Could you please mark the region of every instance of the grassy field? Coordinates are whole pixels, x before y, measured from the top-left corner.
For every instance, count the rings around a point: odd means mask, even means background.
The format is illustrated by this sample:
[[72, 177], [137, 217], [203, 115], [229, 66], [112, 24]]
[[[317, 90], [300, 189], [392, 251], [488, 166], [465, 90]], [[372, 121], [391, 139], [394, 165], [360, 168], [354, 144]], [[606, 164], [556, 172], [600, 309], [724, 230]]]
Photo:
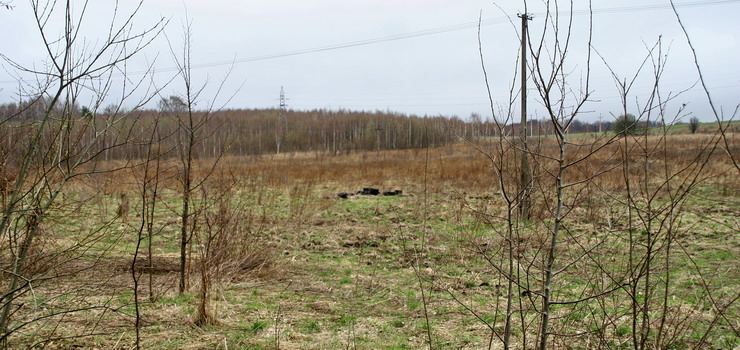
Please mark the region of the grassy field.
[[[668, 125], [664, 127], [652, 127], [648, 129], [648, 133], [652, 135], [659, 135], [665, 133], [672, 135], [680, 135], [691, 134], [689, 124], [684, 123], [682, 124]], [[696, 133], [703, 134], [710, 134], [716, 132], [718, 128], [717, 126], [717, 122], [705, 122], [703, 123], [699, 123]], [[733, 121], [723, 122], [728, 133], [738, 133], [740, 130], [740, 121], [735, 120]], [[600, 132], [590, 132], [586, 133], [578, 133], [572, 135], [587, 136], [598, 136]], [[610, 131], [608, 132], [602, 132], [601, 135], [614, 133]], [[637, 133], [644, 133], [644, 129], [640, 130], [639, 127]]]
[[[230, 207], [239, 208], [241, 235], [247, 238], [236, 241], [247, 253], [236, 267], [221, 272], [210, 299], [218, 323], [197, 328], [193, 323], [199, 280], [197, 272], [200, 242], [194, 242], [189, 292], [177, 294], [180, 201], [174, 176], [163, 170], [161, 201], [155, 213], [157, 231], [152, 240], [152, 269], [146, 267], [146, 239], [140, 249], [139, 288], [142, 345], [148, 349], [442, 349], [475, 349], [502, 346], [489, 329], [501, 330], [501, 309], [506, 299], [506, 281], [489, 260], [501, 258], [505, 241], [500, 234], [504, 223], [497, 219], [507, 210], [488, 157], [469, 145], [458, 144], [442, 148], [329, 156], [314, 153], [226, 159], [211, 177], [215, 187], [225, 189]], [[48, 221], [44, 243], [59, 249], [87, 240], [86, 249], [68, 260], [57, 261], [53, 275], [67, 277], [52, 280], [24, 301], [63, 309], [67, 303], [105, 306], [56, 316], [25, 329], [11, 340], [12, 347], [27, 347], [44, 338], [46, 348], [93, 348], [130, 349], [135, 341], [135, 309], [131, 268], [140, 222], [135, 169], [87, 178], [70, 185], [59, 207], [64, 211]], [[739, 307], [734, 298], [740, 288], [740, 184], [735, 171], [720, 153], [703, 172], [702, 180], [676, 209], [677, 219], [671, 228], [673, 254], [665, 265], [656, 266], [655, 275], [670, 277], [656, 284], [653, 293], [660, 293], [667, 283], [671, 289], [666, 307], [671, 349], [701, 347], [729, 349], [738, 347]], [[626, 218], [619, 207], [621, 170], [617, 168], [602, 175], [590, 197], [581, 196], [568, 202], [568, 233], [561, 248], [563, 257], [578, 256], [581, 243], [602, 239], [600, 262], [605, 272], [625, 270]], [[627, 291], [621, 289], [573, 307], [566, 305], [555, 309], [558, 331], [592, 331], [577, 337], [554, 337], [552, 348], [631, 348], [632, 338]], [[518, 224], [520, 259], [538, 261], [550, 222], [547, 218], [548, 192], [543, 190], [534, 219]], [[557, 297], [579, 297], [605, 281], [590, 278], [588, 271], [580, 269], [562, 274]], [[400, 196], [353, 195], [346, 199], [337, 198], [337, 192], [356, 192], [364, 187], [404, 191]], [[671, 141], [687, 145], [702, 145], [702, 136], [682, 135]], [[530, 309], [517, 322], [528, 323], [537, 318]], [[679, 149], [667, 157], [681, 164]], [[666, 198], [652, 198], [658, 207]], [[527, 290], [517, 299], [527, 302]], [[529, 347], [537, 331], [531, 330]], [[714, 317], [723, 305], [722, 317]], [[592, 161], [609, 162], [610, 157]]]

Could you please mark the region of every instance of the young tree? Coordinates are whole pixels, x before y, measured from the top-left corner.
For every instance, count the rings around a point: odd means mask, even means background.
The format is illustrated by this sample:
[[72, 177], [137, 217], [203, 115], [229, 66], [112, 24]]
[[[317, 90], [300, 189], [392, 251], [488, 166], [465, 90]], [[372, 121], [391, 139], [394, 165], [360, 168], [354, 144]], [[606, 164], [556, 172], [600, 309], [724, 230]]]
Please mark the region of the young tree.
[[692, 135], [698, 131], [700, 123], [698, 118], [696, 117], [691, 117], [689, 120], [688, 127]]
[[192, 195], [199, 185], [194, 179], [193, 175], [196, 147], [202, 140], [207, 119], [195, 110], [195, 104], [205, 87], [196, 88], [192, 84], [192, 67], [190, 62], [192, 53], [192, 32], [191, 23], [187, 22], [184, 27], [184, 42], [180, 55], [170, 46], [171, 53], [178, 67], [178, 74], [184, 84], [185, 92], [183, 97], [173, 95], [160, 101], [160, 109], [163, 108], [173, 116], [177, 122], [176, 147], [180, 160], [178, 180], [181, 184], [181, 192], [182, 208], [180, 212], [181, 223], [180, 236], [180, 275], [178, 287], [178, 292], [182, 295], [187, 289], [188, 249], [193, 233], [192, 229], [196, 226], [191, 221], [192, 210], [191, 205]]
[[[172, 115], [177, 123], [176, 143], [175, 147], [179, 157], [178, 179], [180, 182], [182, 207], [180, 213], [181, 222], [180, 233], [180, 275], [178, 287], [178, 293], [184, 293], [187, 289], [187, 275], [189, 258], [188, 249], [196, 232], [192, 231], [199, 226], [191, 219], [195, 211], [193, 207], [193, 195], [208, 179], [223, 154], [224, 147], [220, 147], [221, 152], [213, 155], [212, 168], [203, 170], [203, 175], [196, 178], [195, 174], [198, 148], [218, 130], [219, 125], [214, 125], [214, 115], [222, 109], [238, 91], [227, 98], [220, 107], [216, 108], [216, 101], [232, 69], [230, 69], [218, 87], [215, 95], [210, 102], [200, 101], [206, 104], [206, 108], [197, 111], [195, 105], [203, 98], [202, 94], [207, 85], [195, 86], [192, 75], [192, 24], [188, 18], [183, 26], [184, 40], [182, 51], [178, 53], [170, 43], [170, 52], [178, 68], [177, 76], [181, 79], [184, 89], [182, 96], [171, 96], [160, 101], [160, 109], [164, 109]], [[208, 155], [203, 151], [199, 154], [204, 158]], [[221, 140], [222, 144], [228, 140]]]

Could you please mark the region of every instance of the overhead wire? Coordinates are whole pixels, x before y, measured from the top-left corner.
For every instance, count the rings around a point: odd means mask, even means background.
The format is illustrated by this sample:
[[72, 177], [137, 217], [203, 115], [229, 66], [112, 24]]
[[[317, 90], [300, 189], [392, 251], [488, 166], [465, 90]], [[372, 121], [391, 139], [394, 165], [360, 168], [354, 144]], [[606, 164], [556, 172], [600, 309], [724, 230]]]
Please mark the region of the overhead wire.
[[[317, 47], [235, 59], [196, 64], [191, 65], [191, 69], [207, 68], [274, 59], [307, 54], [338, 50], [381, 43], [441, 34], [468, 29], [505, 23], [512, 20], [506, 16], [484, 19], [480, 21], [469, 22], [393, 35]], [[611, 14], [658, 10], [671, 8], [671, 4], [659, 4], [655, 5], [643, 5], [616, 7], [588, 10], [561, 11], [557, 14], [562, 16], [596, 14]], [[677, 8], [711, 6], [740, 3], [740, 0], [705, 0], [679, 3], [674, 4]], [[145, 71], [135, 71], [123, 73], [113, 76], [136, 75], [154, 73], [176, 72], [180, 69], [176, 67], [169, 67]], [[0, 83], [18, 83], [14, 81], [0, 81]], [[534, 16], [546, 14], [534, 12]]]
[[[206, 68], [258, 61], [329, 51], [337, 50], [386, 42], [402, 40], [476, 28], [480, 25], [487, 26], [506, 23], [512, 20], [506, 16], [482, 19], [480, 22], [476, 21], [406, 33], [374, 38], [318, 47], [250, 57], [231, 60], [198, 64], [193, 65], [192, 68]], [[671, 9], [671, 4], [662, 4], [658, 5], [641, 5], [587, 10], [561, 11], [559, 15], [568, 16], [566, 15], [609, 14], [635, 12], [666, 9]], [[720, 5], [734, 3], [740, 3], [740, 0], [706, 0], [702, 1], [695, 1], [676, 4], [676, 8]], [[168, 72], [177, 71], [176, 67], [158, 69], [154, 72]], [[131, 74], [143, 74], [148, 72], [141, 71]], [[534, 15], [546, 15], [543, 11]]]

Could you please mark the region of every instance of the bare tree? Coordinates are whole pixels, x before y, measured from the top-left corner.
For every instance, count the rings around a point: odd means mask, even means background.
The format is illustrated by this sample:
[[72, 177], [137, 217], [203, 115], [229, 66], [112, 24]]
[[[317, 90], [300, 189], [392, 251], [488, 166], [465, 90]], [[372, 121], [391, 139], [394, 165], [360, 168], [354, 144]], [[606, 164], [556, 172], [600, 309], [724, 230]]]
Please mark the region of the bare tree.
[[[493, 152], [483, 151], [491, 160], [501, 196], [506, 206], [504, 215], [478, 209], [476, 216], [481, 218], [500, 238], [493, 241], [501, 244], [499, 250], [491, 250], [490, 244], [477, 245], [478, 251], [507, 285], [505, 306], [502, 310], [503, 332], [497, 331], [496, 319], [491, 323], [486, 322], [491, 330], [491, 343], [496, 336], [506, 348], [518, 347], [527, 348], [532, 341], [539, 350], [549, 348], [551, 337], [572, 337], [578, 335], [577, 331], [563, 324], [563, 313], [574, 312], [623, 288], [626, 284], [626, 274], [607, 270], [594, 258], [601, 250], [615, 242], [615, 237], [607, 231], [596, 239], [583, 241], [579, 235], [571, 230], [572, 210], [588, 192], [589, 184], [602, 175], [615, 169], [614, 165], [591, 167], [587, 162], [616, 142], [616, 136], [596, 138], [590, 142], [571, 140], [567, 131], [590, 101], [591, 45], [591, 16], [585, 30], [588, 34], [581, 47], [585, 54], [577, 57], [569, 53], [577, 43], [570, 37], [574, 30], [573, 16], [563, 15], [573, 8], [563, 11], [556, 2], [546, 2], [547, 10], [541, 32], [527, 35], [533, 37], [532, 42], [525, 48], [532, 57], [532, 63], [522, 67], [528, 69], [536, 89], [537, 97], [545, 110], [549, 125], [555, 136], [552, 141], [539, 138], [536, 145], [524, 147], [514, 142], [511, 136], [514, 128], [505, 125], [514, 121], [513, 114], [517, 93], [514, 81], [511, 85], [508, 103], [497, 118], [491, 98], [491, 108], [499, 128], [499, 137]], [[522, 187], [518, 178], [511, 178], [522, 150], [533, 166], [530, 185], [531, 197], [539, 200], [530, 206], [532, 221], [527, 221], [517, 209], [520, 205]], [[575, 293], [565, 293], [571, 287], [571, 280], [584, 278], [579, 274], [583, 269], [601, 271], [601, 275], [589, 277], [589, 281], [598, 281], [609, 275], [608, 283], [600, 283], [599, 287], [581, 288]], [[583, 67], [583, 72], [577, 83], [568, 71], [577, 65]], [[528, 334], [536, 334], [535, 339], [528, 338]], [[572, 247], [561, 248], [565, 242]], [[561, 311], [553, 315], [555, 308]], [[484, 76], [488, 79], [484, 65]]]
[[[711, 280], [686, 250], [685, 203], [700, 184], [717, 175], [708, 169], [720, 148], [734, 161], [731, 145], [725, 135], [726, 123], [721, 121], [719, 130], [694, 148], [681, 150], [687, 155], [677, 160], [668, 156], [680, 147], [678, 139], [670, 137], [667, 126], [686, 116], [684, 106], [673, 110], [670, 105], [686, 91], [663, 93], [662, 80], [668, 58], [659, 37], [654, 46], [646, 46], [645, 58], [635, 73], [624, 78], [610, 67], [606, 58], [600, 57], [612, 76], [622, 102], [621, 110], [614, 113], [630, 120], [624, 124], [626, 132], [587, 138], [568, 135], [568, 130], [591, 102], [590, 78], [594, 48], [590, 35], [583, 43], [582, 55], [572, 55], [578, 42], [572, 35], [577, 29], [571, 16], [558, 7], [558, 2], [546, 2], [547, 8], [542, 31], [531, 35], [534, 43], [528, 46], [533, 62], [525, 68], [532, 74], [538, 100], [546, 112], [555, 139], [540, 139], [525, 151], [533, 167], [531, 190], [536, 201], [532, 206], [532, 220], [526, 222], [515, 210], [519, 196], [515, 177], [519, 148], [515, 141], [513, 124], [516, 84], [512, 82], [507, 103], [497, 111], [491, 97], [491, 108], [501, 136], [489, 149], [473, 142], [469, 143], [489, 158], [504, 207], [499, 211], [491, 211], [487, 205], [469, 205], [478, 221], [492, 233], [486, 237], [471, 235], [469, 240], [495, 273], [506, 292], [504, 302], [495, 305], [494, 319], [484, 319], [479, 312], [450, 293], [462, 305], [489, 328], [491, 344], [497, 339], [507, 348], [518, 347], [543, 349], [568, 345], [582, 339], [591, 346], [612, 347], [609, 329], [629, 327], [631, 347], [637, 349], [666, 348], [688, 343], [690, 333], [703, 335], [694, 344], [701, 348], [714, 327], [721, 324], [734, 330], [726, 313], [740, 296], [737, 292], [720, 294], [711, 288]], [[678, 259], [690, 260], [694, 265], [694, 277], [702, 283], [695, 295], [712, 308], [708, 319], [693, 318], [694, 312], [685, 305], [670, 305], [678, 286], [673, 275]], [[635, 81], [653, 79], [645, 98], [639, 98]], [[577, 210], [590, 210], [588, 225], [593, 232], [584, 234]], [[572, 70], [574, 66], [584, 67], [581, 76], [576, 79]]]
[[696, 117], [691, 117], [689, 120], [689, 124], [688, 124], [690, 132], [693, 134], [699, 129], [699, 119]]
[[[145, 158], [142, 165], [133, 168], [140, 187], [140, 196], [139, 225], [136, 232], [136, 242], [130, 270], [133, 282], [135, 314], [136, 348], [141, 348], [141, 322], [139, 290], [140, 278], [145, 269], [148, 273], [148, 296], [150, 303], [155, 301], [153, 282], [154, 262], [152, 249], [154, 236], [160, 234], [166, 226], [161, 224], [156, 226], [156, 210], [159, 203], [161, 178], [164, 171], [162, 167], [162, 159], [169, 151], [162, 149], [162, 142], [163, 136], [160, 129], [160, 118], [157, 114], [147, 128], [151, 131], [148, 136], [146, 144], [147, 149]], [[146, 249], [147, 264], [146, 268], [141, 268], [138, 261], [142, 243], [146, 243]], [[140, 168], [141, 173], [137, 173]]]
[[179, 178], [182, 187], [181, 192], [182, 208], [180, 214], [181, 221], [180, 244], [180, 276], [178, 289], [179, 293], [183, 293], [187, 290], [188, 248], [192, 235], [192, 228], [196, 226], [191, 221], [191, 199], [193, 192], [200, 184], [194, 183], [193, 170], [197, 144], [202, 140], [204, 129], [208, 118], [199, 116], [194, 105], [205, 87], [196, 88], [192, 84], [192, 67], [190, 62], [192, 51], [192, 24], [188, 21], [184, 27], [184, 41], [181, 54], [177, 54], [171, 45], [170, 50], [178, 66], [178, 74], [185, 86], [185, 92], [184, 97], [174, 96], [160, 101], [160, 107], [165, 106], [168, 112], [173, 114], [178, 124], [178, 133], [176, 137], [180, 163]]
[[[177, 52], [170, 41], [170, 52], [178, 68], [177, 76], [181, 79], [184, 86], [184, 93], [180, 96], [171, 96], [160, 101], [160, 108], [165, 110], [171, 114], [177, 122], [176, 147], [179, 157], [179, 179], [181, 186], [181, 193], [182, 207], [180, 213], [181, 222], [180, 237], [180, 276], [178, 288], [179, 293], [184, 293], [187, 289], [187, 277], [189, 256], [188, 251], [197, 224], [191, 220], [193, 214], [192, 201], [194, 192], [206, 182], [222, 155], [226, 147], [220, 147], [221, 151], [213, 155], [210, 169], [204, 170], [202, 175], [196, 178], [195, 174], [198, 155], [198, 146], [204, 146], [204, 141], [219, 129], [213, 117], [219, 111], [236, 95], [238, 89], [224, 101], [220, 107], [216, 107], [216, 102], [229, 75], [233, 66], [229, 69], [210, 102], [206, 101], [199, 102], [207, 104], [205, 108], [197, 110], [195, 105], [201, 100], [206, 84], [195, 86], [193, 81], [191, 57], [192, 53], [192, 22], [187, 18], [183, 26], [184, 40], [181, 52]], [[205, 150], [199, 153], [204, 159], [207, 154]], [[228, 141], [222, 140], [222, 144]]]
[[[106, 308], [105, 304], [76, 304], [60, 300], [58, 295], [41, 303], [34, 296], [50, 281], [79, 271], [64, 271], [63, 265], [84, 253], [104, 235], [108, 233], [108, 223], [100, 224], [84, 229], [86, 223], [80, 222], [80, 231], [89, 231], [73, 245], [54, 248], [43, 243], [54, 234], [45, 228], [46, 220], [63, 215], [80, 214], [81, 203], [76, 203], [60, 198], [60, 194], [70, 182], [105, 170], [94, 168], [94, 160], [107, 149], [119, 147], [132, 137], [130, 133], [114, 137], [118, 142], [101, 146], [100, 141], [107, 135], [118, 133], [117, 126], [123, 123], [125, 116], [118, 114], [108, 115], [105, 120], [78, 117], [78, 107], [84, 91], [92, 92], [90, 106], [99, 106], [108, 95], [113, 74], [126, 73], [125, 62], [149, 45], [162, 29], [164, 20], [139, 32], [133, 32], [133, 21], [141, 7], [141, 3], [130, 13], [123, 15], [116, 9], [108, 30], [99, 41], [85, 40], [79, 36], [88, 3], [83, 3], [79, 13], [72, 12], [72, 0], [47, 2], [31, 1], [30, 5], [43, 47], [47, 54], [45, 70], [22, 64], [4, 54], [0, 55], [17, 74], [33, 74], [39, 82], [38, 86], [25, 86], [26, 94], [44, 97], [44, 110], [23, 127], [30, 137], [16, 153], [14, 187], [7, 190], [7, 197], [3, 204], [0, 223], [2, 272], [7, 278], [2, 284], [3, 291], [0, 297], [0, 341], [7, 348], [11, 336], [38, 322], [52, 320], [73, 312], [98, 308]], [[132, 89], [146, 88], [142, 81], [129, 81], [122, 87], [119, 104], [130, 99]], [[61, 29], [54, 26], [54, 18], [63, 18]], [[80, 291], [68, 290], [61, 295], [73, 296]], [[147, 102], [147, 98], [132, 103], [135, 107]], [[61, 210], [60, 202], [72, 210]]]

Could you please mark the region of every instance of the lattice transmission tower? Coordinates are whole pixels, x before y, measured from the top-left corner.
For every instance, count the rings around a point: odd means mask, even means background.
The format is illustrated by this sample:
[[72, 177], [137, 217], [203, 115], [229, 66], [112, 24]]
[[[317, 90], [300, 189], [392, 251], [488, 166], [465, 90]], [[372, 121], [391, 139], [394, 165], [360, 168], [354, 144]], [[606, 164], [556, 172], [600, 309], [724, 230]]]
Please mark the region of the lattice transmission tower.
[[287, 134], [287, 130], [288, 126], [287, 121], [287, 106], [285, 94], [283, 85], [281, 86], [279, 102], [278, 117], [275, 129], [276, 149], [276, 153], [279, 154], [281, 149], [282, 142]]

